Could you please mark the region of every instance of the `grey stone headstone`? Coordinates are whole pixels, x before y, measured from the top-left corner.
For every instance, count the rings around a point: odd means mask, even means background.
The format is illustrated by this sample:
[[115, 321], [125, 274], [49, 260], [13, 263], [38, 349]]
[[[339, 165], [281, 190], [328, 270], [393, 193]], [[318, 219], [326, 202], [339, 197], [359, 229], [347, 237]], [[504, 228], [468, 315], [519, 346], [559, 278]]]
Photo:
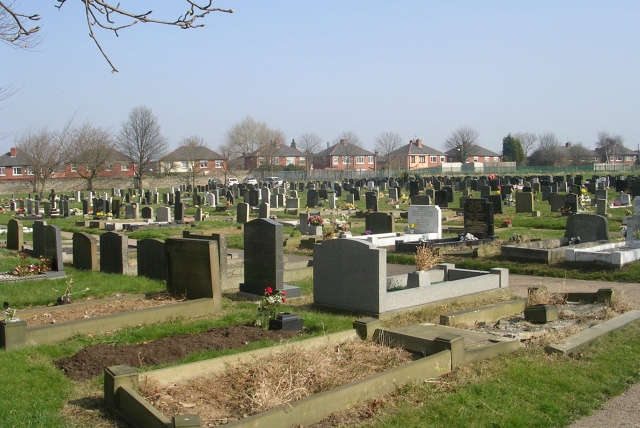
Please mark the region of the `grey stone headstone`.
[[441, 220], [441, 212], [439, 206], [417, 205], [412, 204], [408, 209], [408, 223], [411, 224], [415, 223], [416, 225], [414, 232], [418, 234], [435, 233], [440, 237], [442, 233]]
[[106, 273], [128, 274], [129, 270], [128, 240], [127, 236], [122, 233], [116, 232], [106, 232], [100, 236], [100, 271]]
[[165, 246], [165, 242], [159, 239], [143, 239], [137, 241], [137, 272], [138, 276], [142, 276], [153, 279], [164, 281], [167, 279], [167, 267]]
[[[218, 251], [219, 269], [221, 281], [224, 283], [229, 279], [227, 276], [227, 244], [226, 235], [222, 234], [214, 233], [207, 235], [203, 233], [199, 232], [183, 231], [183, 238], [194, 239], [209, 240], [216, 241], [218, 245], [217, 247]], [[237, 282], [234, 287], [237, 288]]]
[[595, 214], [576, 214], [568, 217], [564, 237], [568, 238], [579, 237], [581, 243], [603, 240], [610, 241], [610, 236], [608, 228], [608, 220], [606, 217]]
[[51, 271], [64, 273], [61, 238], [60, 227], [53, 225], [47, 225], [44, 230], [45, 234], [45, 257], [51, 260]]
[[24, 241], [23, 234], [23, 228], [22, 223], [18, 220], [14, 219], [10, 219], [8, 223], [7, 230], [7, 249], [21, 251], [23, 250]]
[[411, 198], [411, 205], [431, 205], [431, 200], [430, 196], [426, 195], [416, 195], [412, 197]]
[[240, 224], [244, 224], [248, 222], [249, 222], [249, 204], [247, 203], [238, 203], [237, 205], [236, 216], [236, 222]]
[[533, 212], [534, 208], [534, 197], [533, 193], [529, 192], [520, 192], [516, 194], [516, 199], [515, 197], [516, 205], [516, 213], [529, 213]]
[[97, 240], [93, 235], [82, 232], [75, 232], [72, 239], [73, 245], [73, 264], [75, 268], [85, 270], [99, 271], [99, 267], [97, 251]]
[[270, 206], [266, 203], [261, 203], [259, 206], [259, 211], [258, 218], [269, 218], [270, 212]]
[[45, 228], [47, 224], [46, 221], [36, 220], [33, 224], [33, 256], [37, 258], [41, 256], [45, 257]]
[[156, 221], [159, 222], [171, 222], [171, 211], [169, 207], [167, 207], [161, 206], [157, 208], [156, 215]]
[[185, 295], [188, 299], [213, 298], [214, 313], [220, 312], [222, 308], [221, 295], [221, 283], [220, 278], [217, 242], [212, 240], [187, 239], [183, 238], [168, 238], [165, 242], [167, 273], [167, 291], [177, 295]]
[[392, 214], [383, 212], [373, 212], [371, 213], [365, 213], [365, 229], [370, 230], [372, 234], [387, 233], [391, 233], [395, 232], [395, 222]]
[[551, 209], [551, 213], [556, 213], [560, 211], [564, 207], [565, 197], [564, 195], [557, 193], [553, 193], [553, 192], [549, 194], [549, 202]]

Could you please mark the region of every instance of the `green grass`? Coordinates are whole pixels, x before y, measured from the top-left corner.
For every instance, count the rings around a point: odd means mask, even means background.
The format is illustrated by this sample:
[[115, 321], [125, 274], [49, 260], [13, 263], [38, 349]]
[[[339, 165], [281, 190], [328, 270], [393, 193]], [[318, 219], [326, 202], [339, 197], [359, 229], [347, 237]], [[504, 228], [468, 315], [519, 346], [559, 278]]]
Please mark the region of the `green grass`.
[[401, 399], [393, 400], [388, 416], [384, 407], [380, 413], [386, 414], [367, 426], [380, 428], [401, 426], [406, 427], [428, 426], [433, 427], [548, 427], [565, 426], [599, 408], [602, 403], [611, 397], [622, 393], [632, 384], [640, 381], [640, 327], [637, 323], [621, 331], [615, 332], [600, 339], [590, 348], [576, 358], [561, 356], [547, 356], [539, 349], [529, 349], [476, 364], [469, 368], [461, 368], [449, 378], [442, 379], [446, 384], [423, 383], [401, 388], [398, 394]]

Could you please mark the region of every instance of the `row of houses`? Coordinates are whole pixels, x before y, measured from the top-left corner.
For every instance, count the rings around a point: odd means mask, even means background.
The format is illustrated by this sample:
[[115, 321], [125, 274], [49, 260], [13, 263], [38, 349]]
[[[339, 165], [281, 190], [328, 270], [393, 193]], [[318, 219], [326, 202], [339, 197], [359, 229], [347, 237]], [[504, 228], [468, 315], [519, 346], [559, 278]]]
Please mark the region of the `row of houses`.
[[[255, 151], [227, 161], [222, 154], [205, 147], [190, 148], [181, 146], [152, 165], [146, 166], [152, 172], [189, 172], [194, 168], [200, 174], [206, 175], [228, 171], [252, 171], [262, 167], [275, 166], [284, 167], [293, 166], [303, 169], [372, 172], [390, 166], [395, 169], [417, 170], [457, 163], [481, 163], [486, 164], [502, 162], [502, 155], [476, 145], [468, 157], [464, 160], [460, 158], [460, 152], [455, 149], [444, 152], [425, 145], [420, 139], [416, 139], [384, 156], [375, 153], [353, 144], [343, 139], [316, 154], [309, 156], [296, 148], [294, 143], [287, 145], [277, 140]], [[583, 149], [575, 160], [576, 152], [568, 142], [565, 146], [556, 147], [550, 157], [555, 164], [586, 163], [635, 164], [638, 160], [638, 153], [620, 146], [614, 153], [605, 155], [601, 149], [591, 150]], [[26, 157], [15, 147], [0, 157], [0, 180], [21, 180], [33, 178], [33, 169]], [[97, 177], [134, 177], [137, 165], [123, 154], [115, 150], [109, 161], [98, 173]], [[77, 165], [66, 163], [55, 170], [53, 178], [79, 178], [83, 176]]]

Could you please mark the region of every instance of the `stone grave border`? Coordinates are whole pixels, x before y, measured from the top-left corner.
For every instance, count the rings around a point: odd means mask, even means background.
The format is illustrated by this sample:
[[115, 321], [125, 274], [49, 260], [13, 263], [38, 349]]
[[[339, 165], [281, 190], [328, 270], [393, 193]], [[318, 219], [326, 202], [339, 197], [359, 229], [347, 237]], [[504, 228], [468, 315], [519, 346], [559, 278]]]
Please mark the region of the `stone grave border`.
[[577, 244], [573, 245], [569, 245], [570, 238], [564, 238], [546, 239], [511, 245], [501, 245], [501, 260], [517, 261], [535, 263], [545, 263], [549, 265], [563, 262], [567, 260], [567, 250], [573, 250], [584, 249], [604, 245], [609, 241], [596, 241]]
[[[148, 324], [162, 322], [179, 317], [186, 319], [191, 319], [214, 314], [213, 298], [202, 298], [187, 301], [129, 311], [96, 317], [28, 328], [26, 321], [0, 321], [0, 348], [8, 349], [26, 346], [55, 342], [67, 339], [79, 334], [101, 334], [116, 329], [134, 326], [140, 324]], [[126, 296], [89, 301], [59, 306], [39, 308], [18, 311], [18, 315], [26, 318], [40, 313], [60, 311], [69, 308], [79, 308], [119, 300], [126, 300], [150, 296], [147, 294], [136, 294]]]

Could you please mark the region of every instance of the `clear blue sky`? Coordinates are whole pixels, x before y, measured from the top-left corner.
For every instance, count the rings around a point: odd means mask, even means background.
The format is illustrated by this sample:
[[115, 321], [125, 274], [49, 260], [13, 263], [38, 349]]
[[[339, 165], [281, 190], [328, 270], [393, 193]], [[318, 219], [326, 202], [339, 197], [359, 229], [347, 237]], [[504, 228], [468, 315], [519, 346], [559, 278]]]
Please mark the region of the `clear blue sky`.
[[[640, 139], [640, 2], [636, 1], [326, 1], [259, 1], [219, 0], [215, 5], [236, 10], [234, 14], [215, 13], [205, 18], [206, 28], [190, 30], [140, 24], [120, 32], [120, 37], [97, 29], [99, 40], [120, 72], [113, 74], [89, 37], [81, 3], [71, 0], [59, 12], [52, 1], [21, 1], [20, 11], [41, 14], [43, 42], [32, 51], [15, 50], [0, 44], [0, 83], [13, 85], [20, 91], [1, 104], [0, 131], [13, 134], [0, 142], [0, 150], [13, 146], [14, 138], [30, 126], [57, 129], [76, 113], [76, 123], [88, 120], [117, 132], [133, 107], [145, 105], [155, 113], [173, 150], [184, 136], [201, 135], [214, 149], [224, 141], [226, 130], [249, 115], [285, 132], [288, 142], [308, 131], [330, 142], [343, 131], [354, 131], [370, 150], [378, 134], [392, 130], [407, 141], [415, 137], [440, 150], [447, 135], [465, 124], [478, 130], [480, 146], [499, 152], [504, 135], [521, 132], [554, 132], [560, 141], [580, 142], [593, 149], [599, 130], [623, 135], [626, 147], [637, 149]], [[181, 0], [161, 1], [124, 0], [121, 7], [138, 10], [151, 6], [158, 17], [174, 17], [184, 6]]]

